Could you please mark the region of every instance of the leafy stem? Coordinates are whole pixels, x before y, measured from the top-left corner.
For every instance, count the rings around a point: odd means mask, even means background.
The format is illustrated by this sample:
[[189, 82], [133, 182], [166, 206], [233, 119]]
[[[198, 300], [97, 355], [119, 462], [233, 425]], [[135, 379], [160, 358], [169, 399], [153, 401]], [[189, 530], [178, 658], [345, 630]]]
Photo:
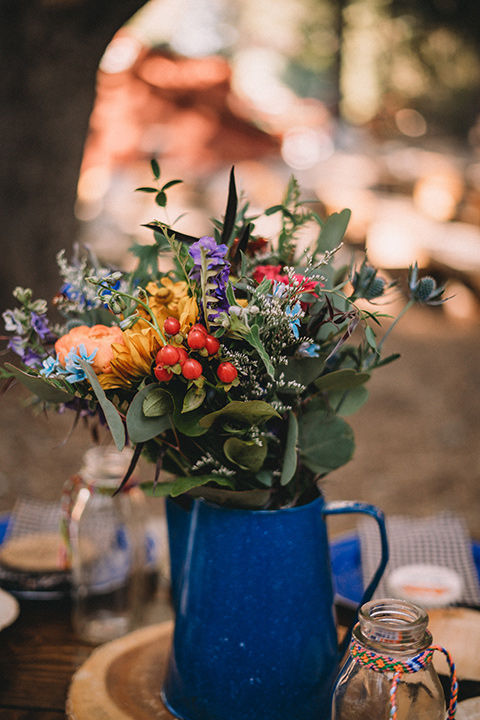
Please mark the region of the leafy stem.
[[208, 255], [206, 250], [202, 247], [200, 248], [201, 256], [201, 289], [202, 303], [204, 318], [205, 325], [209, 333], [210, 331], [209, 326], [208, 313], [207, 302], [208, 298], [207, 291], [208, 267]]
[[[153, 329], [157, 332], [161, 339], [163, 344], [167, 345], [167, 340], [158, 323], [157, 319], [148, 304], [139, 298], [129, 293], [123, 291], [117, 290], [112, 291], [108, 284], [103, 280], [98, 281], [94, 278], [87, 278], [91, 283], [98, 286], [102, 290], [108, 290], [115, 297], [119, 297], [133, 301], [137, 306], [140, 306], [147, 312], [151, 319], [151, 321], [146, 318], [141, 318]], [[142, 289], [141, 289], [142, 293], [146, 292]]]
[[378, 352], [380, 353], [384, 344], [388, 337], [402, 317], [407, 313], [411, 306], [415, 304], [415, 299], [411, 298], [406, 304], [402, 310], [395, 319], [387, 330], [378, 344]]

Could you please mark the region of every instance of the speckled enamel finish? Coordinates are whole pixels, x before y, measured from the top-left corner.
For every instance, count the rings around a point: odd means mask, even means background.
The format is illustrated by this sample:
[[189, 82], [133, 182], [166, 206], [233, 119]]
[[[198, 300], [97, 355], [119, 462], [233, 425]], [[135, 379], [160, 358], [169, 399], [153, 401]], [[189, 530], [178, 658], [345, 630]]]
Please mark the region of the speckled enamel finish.
[[[168, 510], [172, 571], [172, 591], [176, 614], [176, 621], [172, 651], [162, 693], [166, 705], [176, 716], [185, 720], [327, 720], [330, 716], [330, 692], [339, 666], [330, 562], [324, 514], [328, 512], [324, 499], [320, 497], [308, 505], [272, 511], [256, 511], [225, 508], [201, 500], [194, 500], [189, 511], [168, 500]], [[346, 509], [332, 512], [353, 512], [343, 503]]]

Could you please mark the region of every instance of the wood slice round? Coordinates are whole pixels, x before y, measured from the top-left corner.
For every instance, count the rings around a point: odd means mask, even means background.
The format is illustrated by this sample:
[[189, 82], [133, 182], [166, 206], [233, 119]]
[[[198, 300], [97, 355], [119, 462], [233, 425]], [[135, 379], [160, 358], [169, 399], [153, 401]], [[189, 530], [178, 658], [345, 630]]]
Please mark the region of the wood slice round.
[[[432, 634], [434, 643], [442, 646], [448, 650], [456, 666], [458, 678], [480, 681], [480, 612], [472, 609], [457, 607], [428, 610], [429, 620], [428, 626]], [[448, 667], [446, 661], [440, 653], [435, 653], [434, 662], [436, 669], [443, 674], [448, 675]]]
[[67, 717], [71, 720], [175, 720], [174, 716], [165, 708], [160, 696], [160, 691], [169, 653], [174, 622], [168, 621], [157, 625], [145, 627], [97, 648], [82, 666], [77, 670], [72, 679], [67, 698], [66, 709]]

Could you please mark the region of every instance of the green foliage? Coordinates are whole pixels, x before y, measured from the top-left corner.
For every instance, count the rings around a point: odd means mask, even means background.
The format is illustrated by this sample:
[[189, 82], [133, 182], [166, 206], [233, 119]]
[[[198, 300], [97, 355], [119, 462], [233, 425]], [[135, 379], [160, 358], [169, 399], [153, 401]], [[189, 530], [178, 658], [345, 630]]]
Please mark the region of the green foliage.
[[[173, 401], [170, 395], [170, 403], [163, 394], [166, 392], [155, 385], [147, 385], [135, 395], [130, 404], [126, 417], [126, 423], [128, 435], [133, 443], [145, 442], [154, 438], [159, 435], [171, 426], [171, 421], [170, 414], [173, 408]], [[162, 397], [159, 403], [155, 399], [160, 391]], [[151, 409], [156, 407], [157, 413], [151, 413]]]
[[219, 410], [215, 412], [204, 415], [200, 423], [202, 427], [209, 428], [217, 421], [227, 419], [232, 419], [248, 426], [261, 425], [274, 417], [280, 418], [278, 412], [270, 405], [263, 401], [259, 400], [257, 401], [248, 401], [244, 402], [238, 401], [232, 401]]
[[98, 380], [95, 373], [90, 364], [80, 358], [78, 361], [86, 374], [98, 401], [102, 409], [111, 432], [115, 444], [118, 451], [123, 450], [126, 441], [125, 428], [123, 422], [115, 405], [106, 397], [105, 393]]
[[223, 446], [223, 451], [227, 459], [242, 469], [255, 473], [261, 469], [267, 454], [267, 443], [261, 443], [259, 444], [252, 441], [248, 442], [236, 437], [229, 437], [225, 442]]
[[298, 432], [298, 423], [295, 414], [290, 410], [288, 417], [288, 430], [280, 479], [280, 485], [283, 486], [287, 485], [294, 476], [297, 468], [297, 454]]
[[299, 451], [302, 464], [317, 476], [322, 476], [344, 465], [352, 458], [354, 450], [354, 440], [352, 428], [341, 418], [325, 411], [321, 402], [312, 401], [308, 410], [299, 418]]
[[72, 401], [75, 396], [75, 392], [69, 392], [66, 385], [62, 388], [61, 383], [57, 381], [47, 382], [36, 375], [32, 375], [24, 371], [9, 363], [5, 363], [5, 367], [9, 373], [22, 383], [26, 388], [42, 401], [53, 404], [62, 404]]
[[[141, 454], [156, 463], [156, 477], [162, 469], [175, 475], [177, 479], [151, 483], [145, 490], [158, 495], [187, 493], [238, 507], [280, 507], [309, 500], [314, 486], [323, 476], [350, 461], [354, 451], [353, 431], [344, 418], [359, 410], [368, 399], [367, 385], [373, 370], [393, 362], [399, 354], [382, 355], [384, 344], [395, 324], [413, 303], [439, 305], [443, 291], [431, 277], [419, 278], [416, 264], [411, 267], [408, 282], [409, 300], [384, 334], [377, 305], [393, 288], [365, 258], [359, 263], [334, 262], [342, 247], [350, 216], [348, 209], [322, 219], [311, 204], [303, 201], [297, 180], [291, 177], [282, 201], [264, 210], [264, 216], [276, 215], [281, 223], [276, 239], [259, 236], [247, 201], [238, 197], [233, 167], [231, 171], [224, 219], [212, 221], [212, 236], [199, 239], [176, 230], [173, 225], [157, 219], [145, 226], [154, 231], [151, 244], [135, 244], [131, 250], [138, 263], [130, 274], [103, 268], [92, 258], [76, 258], [71, 265], [60, 255], [59, 264], [63, 280], [60, 309], [65, 316], [64, 325], [53, 328], [46, 322], [47, 302], [34, 299], [31, 289], [17, 288], [14, 295], [20, 306], [4, 314], [6, 329], [14, 334], [11, 345], [24, 361], [24, 369], [6, 363], [0, 373], [11, 380], [19, 380], [43, 403], [85, 409], [106, 419], [116, 446], [121, 449], [127, 440], [135, 445], [134, 462]], [[170, 191], [180, 180], [161, 181], [160, 165], [154, 159], [151, 164], [153, 182], [136, 189], [150, 197], [163, 214]], [[110, 346], [110, 367], [105, 369], [104, 352], [109, 346], [96, 347], [69, 330], [75, 326], [98, 324], [100, 317], [104, 336], [116, 338]], [[62, 356], [55, 352], [55, 339], [62, 336], [70, 342]], [[312, 236], [311, 246], [300, 253], [298, 239]], [[162, 271], [163, 259], [168, 258], [170, 270]]]

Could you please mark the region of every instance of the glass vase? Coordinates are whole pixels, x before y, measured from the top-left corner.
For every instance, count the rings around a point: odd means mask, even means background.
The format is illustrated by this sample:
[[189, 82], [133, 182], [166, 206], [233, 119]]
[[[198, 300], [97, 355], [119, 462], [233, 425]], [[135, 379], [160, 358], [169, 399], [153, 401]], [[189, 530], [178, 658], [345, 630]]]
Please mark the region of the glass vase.
[[[353, 630], [352, 637], [356, 647], [357, 656], [351, 651], [335, 683], [332, 707], [332, 720], [390, 720], [392, 685], [395, 673], [390, 667], [390, 659], [406, 664], [431, 646], [432, 637], [427, 627], [429, 617], [423, 609], [406, 601], [395, 599], [383, 599], [367, 603], [359, 610], [359, 621]], [[402, 674], [397, 686], [396, 699], [397, 720], [445, 720], [445, 698], [443, 689], [432, 662], [425, 664], [419, 662], [417, 671]], [[365, 650], [382, 670], [374, 669], [356, 658], [365, 656]]]
[[68, 531], [71, 559], [72, 582], [73, 622], [74, 630], [80, 639], [93, 644], [99, 644], [121, 636], [137, 627], [141, 619], [142, 603], [145, 591], [146, 547], [145, 527], [146, 523], [146, 503], [141, 489], [130, 483], [125, 490], [115, 494], [129, 466], [132, 453], [128, 450], [121, 453], [110, 447], [94, 447], [85, 454], [83, 467], [70, 483], [69, 496]]

